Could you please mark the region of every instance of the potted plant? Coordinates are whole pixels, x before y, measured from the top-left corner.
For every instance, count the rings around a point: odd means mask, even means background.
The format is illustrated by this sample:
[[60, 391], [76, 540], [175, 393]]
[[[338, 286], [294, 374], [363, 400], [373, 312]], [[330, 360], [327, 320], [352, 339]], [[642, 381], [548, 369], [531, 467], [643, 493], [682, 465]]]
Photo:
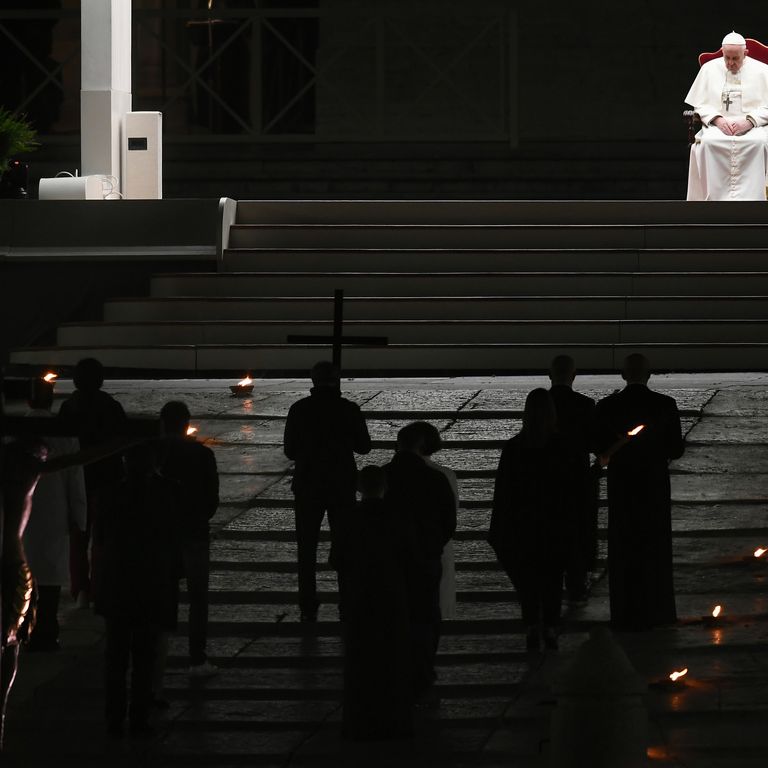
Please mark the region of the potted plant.
[[24, 188], [26, 181], [26, 164], [14, 159], [17, 155], [27, 153], [37, 148], [39, 144], [36, 140], [36, 132], [24, 116], [15, 116], [8, 110], [0, 106], [0, 198], [13, 198], [26, 197], [26, 192]]

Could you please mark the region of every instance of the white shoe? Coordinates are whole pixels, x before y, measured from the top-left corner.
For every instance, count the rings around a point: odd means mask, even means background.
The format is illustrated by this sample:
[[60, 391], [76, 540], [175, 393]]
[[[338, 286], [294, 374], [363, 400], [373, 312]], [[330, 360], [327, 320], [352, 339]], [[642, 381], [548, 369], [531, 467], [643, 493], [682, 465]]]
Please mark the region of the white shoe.
[[219, 668], [208, 661], [203, 662], [203, 663], [195, 665], [190, 665], [187, 671], [190, 676], [197, 677], [216, 675], [219, 671]]

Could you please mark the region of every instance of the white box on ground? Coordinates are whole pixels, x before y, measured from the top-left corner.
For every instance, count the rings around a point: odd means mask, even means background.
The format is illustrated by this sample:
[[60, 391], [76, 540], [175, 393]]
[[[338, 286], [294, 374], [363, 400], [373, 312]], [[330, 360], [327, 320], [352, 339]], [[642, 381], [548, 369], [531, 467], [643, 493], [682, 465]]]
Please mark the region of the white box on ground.
[[122, 194], [124, 199], [162, 199], [162, 112], [128, 112], [125, 116], [122, 143]]
[[87, 175], [85, 176], [62, 176], [40, 179], [38, 194], [39, 200], [61, 200], [65, 199], [78, 200], [100, 200], [104, 199], [103, 184], [103, 175]]

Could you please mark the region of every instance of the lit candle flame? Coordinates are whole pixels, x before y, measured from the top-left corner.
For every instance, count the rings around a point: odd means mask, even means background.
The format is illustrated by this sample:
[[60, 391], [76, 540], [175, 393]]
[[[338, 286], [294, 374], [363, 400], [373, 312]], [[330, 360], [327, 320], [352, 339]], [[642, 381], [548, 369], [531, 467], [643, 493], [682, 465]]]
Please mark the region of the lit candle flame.
[[712, 612], [712, 616], [713, 618], [717, 618], [722, 612], [722, 606], [720, 605], [716, 605], [713, 610]]
[[253, 382], [248, 373], [245, 378], [238, 382], [238, 386], [247, 386], [251, 385]]
[[191, 436], [198, 432], [198, 428], [197, 428], [193, 426], [189, 426], [186, 432], [187, 436]]
[[641, 424], [642, 425], [639, 425], [633, 429], [627, 432], [627, 436], [635, 436], [645, 428], [645, 425]]
[[42, 377], [44, 382], [50, 383], [54, 382], [58, 377], [58, 374], [57, 374], [53, 372], [49, 372]]
[[768, 553], [768, 549], [762, 548], [757, 548], [754, 553], [754, 558], [759, 558], [763, 556], [767, 551]]
[[685, 668], [679, 671], [675, 671], [669, 675], [669, 679], [674, 682], [681, 678], [688, 673], [688, 668]]

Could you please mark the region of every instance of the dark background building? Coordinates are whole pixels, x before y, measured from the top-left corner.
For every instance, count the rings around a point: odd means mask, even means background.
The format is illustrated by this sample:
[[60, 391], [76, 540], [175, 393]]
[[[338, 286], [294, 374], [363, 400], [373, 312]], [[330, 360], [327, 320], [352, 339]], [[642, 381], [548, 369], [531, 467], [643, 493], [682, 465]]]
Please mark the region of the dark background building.
[[[684, 197], [687, 154], [682, 100], [696, 71], [699, 51], [716, 49], [723, 35], [734, 28], [747, 36], [768, 39], [763, 3], [745, 1], [736, 6], [708, 0], [692, 5], [651, 0], [634, 3], [553, 1], [541, 3], [500, 0], [378, 0], [212, 0], [178, 1], [134, 0], [133, 108], [163, 111], [165, 135], [165, 196], [300, 197], [440, 197], [662, 199]], [[42, 148], [31, 158], [33, 179], [77, 167], [79, 160], [79, 2], [72, 0], [1, 1], [0, 6], [0, 104], [27, 113], [42, 134]]]

